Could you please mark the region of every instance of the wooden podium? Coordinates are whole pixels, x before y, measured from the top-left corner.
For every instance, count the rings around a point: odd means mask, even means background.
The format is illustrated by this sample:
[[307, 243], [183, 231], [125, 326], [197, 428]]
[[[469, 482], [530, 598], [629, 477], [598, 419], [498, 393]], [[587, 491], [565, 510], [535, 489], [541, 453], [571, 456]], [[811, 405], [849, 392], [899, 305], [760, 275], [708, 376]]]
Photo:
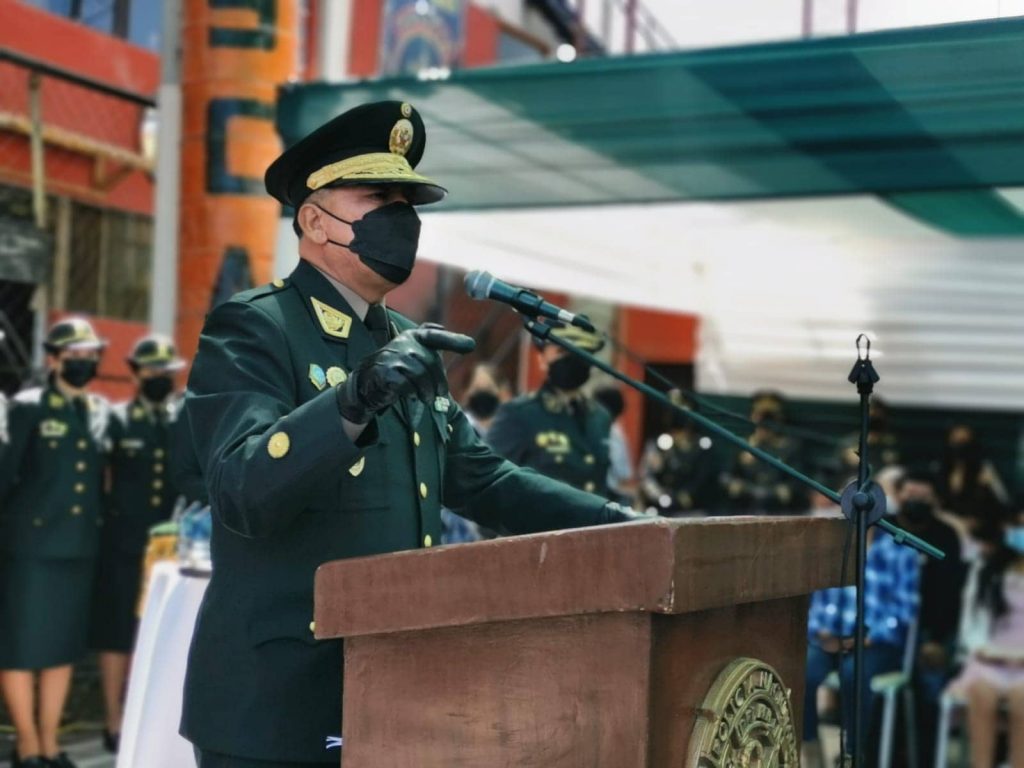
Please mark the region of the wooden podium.
[[839, 518], [742, 517], [653, 521], [556, 532], [334, 562], [321, 566], [316, 576], [316, 637], [344, 639], [343, 768], [570, 768], [681, 768], [685, 766], [797, 766], [803, 691], [808, 594], [839, 583], [845, 522]]

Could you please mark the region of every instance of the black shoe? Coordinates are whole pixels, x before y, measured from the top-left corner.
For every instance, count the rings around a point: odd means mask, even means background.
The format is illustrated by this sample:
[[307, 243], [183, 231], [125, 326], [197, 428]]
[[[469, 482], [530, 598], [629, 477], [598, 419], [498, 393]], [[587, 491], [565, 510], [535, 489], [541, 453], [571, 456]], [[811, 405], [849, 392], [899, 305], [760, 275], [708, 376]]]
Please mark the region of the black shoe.
[[53, 758], [46, 758], [45, 762], [39, 764], [51, 768], [77, 768], [77, 767], [68, 756], [66, 752], [61, 752]]
[[119, 747], [120, 733], [114, 733], [104, 730], [103, 737], [103, 746], [106, 751], [112, 754], [117, 754]]
[[46, 759], [38, 755], [23, 759], [19, 758], [16, 748], [11, 753], [10, 762], [12, 768], [47, 768], [50, 764]]

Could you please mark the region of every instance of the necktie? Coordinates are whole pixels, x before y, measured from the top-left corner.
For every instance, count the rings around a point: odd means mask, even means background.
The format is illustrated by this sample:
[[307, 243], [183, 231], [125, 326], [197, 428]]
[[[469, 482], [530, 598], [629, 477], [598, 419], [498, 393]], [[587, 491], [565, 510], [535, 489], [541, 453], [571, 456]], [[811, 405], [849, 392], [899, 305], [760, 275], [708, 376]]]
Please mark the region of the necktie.
[[375, 344], [378, 348], [387, 344], [390, 339], [389, 326], [387, 314], [386, 310], [383, 305], [376, 304], [369, 307], [364, 320], [364, 324], [370, 332]]

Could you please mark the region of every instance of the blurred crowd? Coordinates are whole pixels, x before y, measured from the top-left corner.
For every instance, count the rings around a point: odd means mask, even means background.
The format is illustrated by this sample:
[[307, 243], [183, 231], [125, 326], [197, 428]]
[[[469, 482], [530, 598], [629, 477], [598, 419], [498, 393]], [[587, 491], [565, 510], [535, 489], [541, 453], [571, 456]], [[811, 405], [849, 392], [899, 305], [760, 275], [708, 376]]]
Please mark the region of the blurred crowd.
[[[48, 765], [64, 765], [56, 735], [75, 662], [89, 649], [98, 653], [103, 678], [107, 748], [116, 752], [127, 672], [136, 631], [146, 533], [186, 497], [202, 502], [203, 488], [189, 486], [188, 452], [179, 448], [177, 372], [184, 365], [170, 340], [154, 335], [139, 340], [126, 364], [137, 390], [131, 401], [114, 406], [88, 392], [104, 343], [83, 320], [56, 323], [47, 338], [48, 376], [41, 387], [25, 389], [0, 411], [0, 451], [1, 477], [0, 623], [19, 630], [0, 633], [0, 686], [18, 738], [12, 765], [34, 765], [25, 755], [50, 755]], [[896, 524], [945, 551], [944, 560], [925, 557], [876, 527], [871, 530], [865, 579], [867, 688], [862, 698], [871, 759], [926, 766], [942, 764], [955, 723], [967, 723], [972, 768], [990, 768], [1006, 758], [1014, 768], [1024, 768], [1024, 520], [981, 441], [969, 425], [953, 425], [930, 461], [909, 461], [882, 401], [874, 400], [868, 439], [873, 474], [886, 493], [887, 513]], [[790, 424], [785, 397], [775, 392], [754, 393], [748, 414], [735, 414], [694, 394], [671, 390], [677, 408], [662, 411], [663, 423], [633, 457], [622, 419], [627, 402], [618, 386], [591, 386], [591, 368], [552, 343], [539, 343], [535, 354], [544, 380], [537, 390], [519, 395], [496, 365], [480, 364], [467, 376], [460, 401], [471, 426], [500, 455], [578, 488], [660, 516], [678, 517], [749, 514], [838, 515], [834, 502], [743, 451], [730, 452], [694, 427], [687, 413], [696, 410], [741, 426], [750, 443], [838, 490], [852, 481], [858, 466], [858, 434], [832, 438]], [[805, 766], [823, 765], [817, 736], [822, 718], [839, 722], [848, 735], [852, 730], [855, 587], [816, 592], [810, 599], [803, 756]], [[444, 544], [499, 536], [444, 509]], [[584, 349], [598, 352], [603, 341], [570, 328], [552, 332]], [[917, 723], [896, 739], [893, 722]]]
[[[866, 621], [865, 678], [862, 715], [870, 764], [946, 765], [951, 735], [966, 723], [972, 768], [990, 768], [1007, 760], [1015, 768], [1024, 767], [1024, 518], [974, 430], [966, 424], [952, 425], [932, 458], [909, 460], [883, 401], [876, 399], [871, 407], [868, 440], [872, 473], [886, 493], [888, 518], [944, 551], [944, 560], [929, 559], [877, 528], [871, 528], [865, 582]], [[775, 392], [754, 393], [748, 414], [736, 414], [679, 391], [669, 393], [681, 409], [664, 413], [664, 429], [646, 440], [639, 458], [631, 457], [621, 420], [625, 401], [618, 386], [599, 386], [584, 395], [588, 372], [564, 379], [551, 366], [563, 357], [549, 348], [540, 350], [545, 381], [538, 390], [515, 398], [508, 381], [491, 365], [480, 365], [469, 379], [462, 405], [477, 430], [501, 455], [577, 486], [667, 517], [750, 514], [840, 515], [834, 502], [746, 452], [726, 452], [695, 428], [684, 410], [698, 409], [713, 418], [745, 423], [748, 442], [839, 491], [856, 478], [859, 456], [859, 432], [833, 439], [789, 424], [785, 397]], [[853, 721], [856, 588], [827, 589], [812, 595], [808, 621], [807, 685], [804, 706], [802, 765], [813, 767], [825, 764], [818, 738], [820, 718], [840, 723], [849, 752]], [[446, 510], [446, 541], [467, 541], [494, 535]]]

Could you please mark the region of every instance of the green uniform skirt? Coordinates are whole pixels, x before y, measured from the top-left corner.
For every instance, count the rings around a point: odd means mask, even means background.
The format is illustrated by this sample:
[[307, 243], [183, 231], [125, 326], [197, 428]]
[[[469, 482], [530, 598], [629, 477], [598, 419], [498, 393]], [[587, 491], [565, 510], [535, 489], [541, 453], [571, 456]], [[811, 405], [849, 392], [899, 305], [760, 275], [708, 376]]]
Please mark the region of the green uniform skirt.
[[92, 650], [104, 652], [132, 653], [138, 624], [137, 618], [138, 604], [140, 598], [143, 560], [142, 555], [133, 555], [101, 549], [96, 565], [96, 577], [93, 592], [93, 606], [89, 645]]
[[93, 559], [39, 559], [28, 557], [7, 556], [0, 559], [0, 670], [38, 670], [75, 663], [86, 654], [94, 565]]

